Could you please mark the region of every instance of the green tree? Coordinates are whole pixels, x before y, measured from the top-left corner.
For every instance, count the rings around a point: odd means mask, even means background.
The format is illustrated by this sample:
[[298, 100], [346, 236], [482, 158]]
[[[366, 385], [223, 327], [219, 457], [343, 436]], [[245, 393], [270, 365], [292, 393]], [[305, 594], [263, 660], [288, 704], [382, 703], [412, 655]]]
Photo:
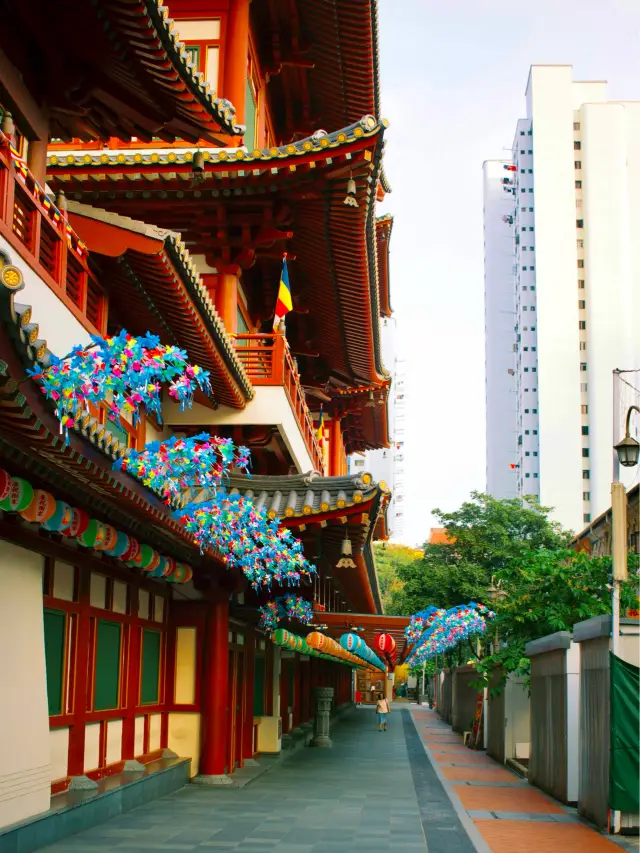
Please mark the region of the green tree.
[[[525, 647], [528, 642], [558, 631], [571, 630], [575, 623], [602, 614], [611, 613], [611, 578], [612, 566], [610, 557], [591, 558], [588, 554], [571, 550], [531, 552], [499, 572], [497, 576], [507, 596], [496, 607], [496, 615], [490, 630], [498, 633], [501, 647], [475, 663], [476, 668], [485, 684], [497, 667], [501, 675], [503, 684], [510, 671], [528, 675], [530, 661], [525, 655]], [[622, 607], [632, 606], [636, 596], [636, 586], [632, 580], [621, 585]]]
[[542, 549], [553, 550], [567, 546], [570, 534], [549, 518], [550, 508], [537, 505], [532, 502], [523, 504], [519, 499], [501, 500], [473, 491], [470, 499], [454, 512], [444, 512], [438, 508], [433, 512], [447, 532], [449, 541], [444, 543], [425, 543], [423, 559], [400, 564], [397, 570], [398, 580], [402, 583], [401, 604], [405, 611], [411, 613], [430, 605], [447, 608], [473, 600], [486, 601], [487, 589], [493, 576], [504, 570], [517, 565], [527, 553]]
[[398, 576], [400, 567], [408, 565], [414, 562], [422, 556], [422, 552], [410, 547], [397, 544], [374, 542], [374, 554], [384, 613], [391, 615], [402, 615], [407, 612], [404, 607], [403, 585]]

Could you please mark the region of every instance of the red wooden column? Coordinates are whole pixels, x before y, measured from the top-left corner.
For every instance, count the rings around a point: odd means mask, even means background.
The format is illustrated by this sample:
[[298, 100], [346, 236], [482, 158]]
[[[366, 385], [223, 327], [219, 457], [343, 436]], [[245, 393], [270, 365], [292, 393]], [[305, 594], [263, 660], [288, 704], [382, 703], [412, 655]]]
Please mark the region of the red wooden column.
[[300, 721], [305, 724], [312, 719], [311, 704], [311, 670], [312, 662], [309, 658], [307, 661], [301, 663], [300, 696]]
[[200, 776], [215, 776], [224, 775], [226, 767], [227, 745], [228, 665], [228, 642], [229, 620], [228, 593], [220, 592], [212, 604], [208, 617], [205, 638], [201, 725], [201, 751], [199, 767]]
[[85, 732], [87, 708], [89, 697], [90, 659], [91, 653], [91, 638], [89, 604], [90, 598], [90, 584], [91, 574], [89, 570], [77, 569], [79, 590], [78, 600], [79, 606], [76, 645], [75, 677], [73, 699], [73, 709], [74, 721], [69, 730], [68, 774], [72, 777], [84, 775], [85, 745]]
[[249, 49], [249, 6], [250, 0], [232, 0], [229, 11], [226, 36], [224, 68], [224, 81], [221, 96], [230, 101], [236, 109], [236, 118], [239, 124], [245, 124], [245, 104]]
[[138, 703], [138, 697], [140, 681], [140, 629], [138, 624], [139, 612], [139, 589], [131, 583], [129, 588], [131, 621], [126, 629], [128, 633], [128, 665], [126, 695], [126, 709], [123, 721], [122, 752], [122, 759], [130, 760], [135, 758], [135, 708]]
[[300, 656], [296, 654], [294, 662], [294, 682], [295, 686], [294, 691], [293, 726], [294, 729], [298, 728], [303, 721], [302, 712], [303, 680], [302, 672], [306, 665], [300, 660]]
[[244, 684], [241, 686], [244, 691], [244, 714], [242, 744], [242, 759], [249, 759], [253, 757], [253, 722], [254, 700], [255, 665], [255, 649], [256, 639], [253, 634], [247, 633], [244, 653], [245, 657], [244, 670]]
[[280, 688], [280, 715], [282, 722], [282, 733], [286, 735], [289, 731], [289, 716], [288, 709], [290, 700], [288, 679], [289, 673], [288, 669], [290, 661], [281, 657], [281, 664], [279, 684]]

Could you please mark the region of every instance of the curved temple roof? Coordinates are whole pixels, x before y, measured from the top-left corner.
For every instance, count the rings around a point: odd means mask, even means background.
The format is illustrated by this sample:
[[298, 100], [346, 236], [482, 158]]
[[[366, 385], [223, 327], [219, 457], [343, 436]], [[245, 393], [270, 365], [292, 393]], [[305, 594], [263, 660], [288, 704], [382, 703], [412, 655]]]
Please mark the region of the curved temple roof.
[[[320, 131], [303, 140], [283, 146], [249, 152], [242, 149], [202, 150], [205, 166], [197, 186], [193, 186], [191, 167], [195, 151], [151, 151], [57, 152], [48, 156], [48, 181], [72, 197], [124, 213], [134, 210], [139, 217], [181, 232], [183, 239], [201, 246], [197, 251], [207, 253], [211, 232], [199, 223], [211, 219], [212, 209], [221, 206], [242, 214], [279, 200], [294, 209], [293, 236], [286, 249], [296, 255], [290, 269], [292, 287], [310, 313], [315, 329], [315, 345], [329, 372], [347, 382], [383, 384], [388, 378], [381, 359], [379, 323], [379, 293], [375, 217], [375, 191], [381, 166], [387, 122], [367, 115], [352, 125], [329, 134]], [[356, 207], [344, 203], [348, 177], [352, 176], [356, 185]]]
[[[6, 0], [0, 6], [3, 22], [0, 44], [23, 75], [30, 91], [38, 94], [49, 110], [52, 136], [67, 140], [78, 138], [84, 141], [114, 137], [127, 140], [134, 136], [150, 142], [155, 136], [169, 142], [179, 138], [196, 142], [200, 137], [214, 142], [225, 136], [241, 136], [246, 128], [236, 123], [235, 109], [229, 101], [216, 97], [200, 72], [196, 71], [169, 15], [169, 10], [158, 0], [58, 0], [53, 7], [49, 0]], [[37, 64], [42, 77], [34, 76]]]

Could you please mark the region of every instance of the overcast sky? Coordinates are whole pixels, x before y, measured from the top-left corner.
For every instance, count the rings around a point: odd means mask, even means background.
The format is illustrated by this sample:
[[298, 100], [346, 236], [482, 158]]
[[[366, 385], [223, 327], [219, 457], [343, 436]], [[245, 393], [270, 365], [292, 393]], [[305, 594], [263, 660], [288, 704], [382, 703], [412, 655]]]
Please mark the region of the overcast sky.
[[636, 0], [534, 0], [526, 5], [500, 0], [379, 0], [383, 116], [390, 120], [384, 166], [393, 191], [379, 212], [392, 212], [395, 220], [391, 243], [391, 293], [406, 364], [408, 400], [405, 458], [404, 543], [421, 545], [436, 522], [431, 515], [432, 508], [455, 509], [473, 489], [485, 489], [484, 426], [484, 336], [482, 204], [482, 162], [502, 156], [512, 143], [516, 120], [525, 114], [524, 93], [530, 64], [573, 64], [575, 80], [608, 80], [610, 99], [640, 99], [640, 2]]

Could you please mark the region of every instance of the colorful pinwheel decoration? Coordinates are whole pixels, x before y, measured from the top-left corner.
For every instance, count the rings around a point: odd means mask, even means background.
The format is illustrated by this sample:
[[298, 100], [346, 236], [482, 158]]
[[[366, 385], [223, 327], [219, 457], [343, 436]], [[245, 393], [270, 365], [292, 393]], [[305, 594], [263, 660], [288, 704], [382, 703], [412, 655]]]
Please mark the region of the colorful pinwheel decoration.
[[485, 633], [488, 621], [496, 615], [483, 605], [472, 602], [467, 605], [462, 605], [446, 610], [430, 607], [414, 615], [405, 633], [407, 639], [415, 643], [414, 649], [407, 662], [411, 665], [420, 665], [426, 660], [447, 651], [468, 638]]
[[212, 499], [219, 489], [223, 489], [232, 467], [249, 474], [250, 452], [245, 446], [236, 447], [231, 439], [218, 437], [204, 433], [188, 438], [173, 437], [163, 442], [154, 441], [147, 444], [142, 451], [133, 451], [115, 462], [114, 467], [128, 472], [162, 496], [166, 503], [176, 508], [189, 502], [197, 496], [201, 499]]
[[273, 582], [279, 585], [295, 585], [315, 572], [315, 567], [304, 558], [301, 541], [295, 539], [287, 528], [281, 526], [277, 518], [270, 518], [267, 510], [238, 495], [229, 495], [219, 492], [213, 500], [200, 503], [193, 503], [174, 514], [181, 520], [203, 552], [212, 547], [220, 554], [230, 568], [240, 567], [255, 589], [263, 587], [270, 588]]
[[79, 414], [88, 409], [88, 403], [106, 405], [109, 419], [116, 422], [120, 416], [130, 417], [135, 425], [141, 405], [161, 420], [161, 406], [160, 393], [163, 386], [168, 386], [168, 394], [179, 403], [181, 409], [191, 407], [196, 389], [211, 394], [209, 373], [198, 366], [189, 364], [185, 350], [161, 344], [158, 337], [149, 333], [145, 336], [135, 337], [124, 331], [108, 339], [93, 335], [91, 346], [75, 347], [70, 354], [61, 359], [51, 354], [48, 366], [29, 369], [29, 375], [39, 383], [44, 394], [56, 403], [56, 412], [67, 442], [69, 429]]
[[270, 633], [275, 630], [280, 621], [296, 621], [309, 626], [313, 621], [313, 610], [310, 602], [299, 596], [289, 593], [274, 600], [259, 608], [260, 616], [260, 627]]

